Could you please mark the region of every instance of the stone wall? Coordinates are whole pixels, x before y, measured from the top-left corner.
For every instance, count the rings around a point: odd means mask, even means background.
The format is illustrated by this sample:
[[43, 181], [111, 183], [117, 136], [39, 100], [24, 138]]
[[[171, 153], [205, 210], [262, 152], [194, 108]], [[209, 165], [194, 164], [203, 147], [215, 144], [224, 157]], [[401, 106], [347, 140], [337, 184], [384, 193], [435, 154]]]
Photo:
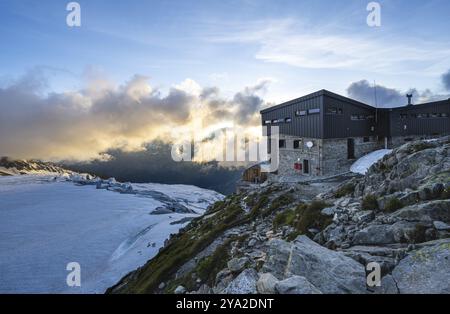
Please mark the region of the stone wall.
[[383, 142], [378, 142], [376, 137], [369, 137], [369, 142], [364, 142], [364, 137], [354, 137], [354, 151], [355, 159], [347, 159], [347, 138], [337, 139], [327, 139], [323, 141], [323, 146], [322, 167], [324, 175], [330, 175], [343, 173], [349, 171], [351, 165], [359, 158], [375, 150], [381, 149], [383, 146]]
[[[286, 147], [279, 150], [280, 156], [280, 162], [278, 172], [279, 175], [284, 176], [314, 176], [321, 175], [320, 169], [320, 159], [322, 140], [309, 138], [301, 138], [283, 135], [280, 135], [280, 139], [284, 139], [286, 142]], [[309, 161], [309, 174], [304, 174], [303, 163], [304, 159]], [[300, 171], [294, 168], [295, 163], [302, 163], [302, 170]], [[299, 147], [300, 148], [294, 149], [294, 140], [301, 140]], [[309, 141], [313, 143], [313, 147], [309, 148], [305, 145]]]
[[[337, 139], [317, 139], [303, 138], [298, 149], [294, 149], [294, 140], [300, 140], [300, 138], [284, 135], [280, 135], [280, 139], [286, 140], [286, 148], [280, 148], [280, 161], [278, 173], [279, 176], [327, 176], [344, 173], [349, 171], [351, 165], [359, 158], [377, 149], [382, 149], [384, 145], [384, 141], [377, 141], [377, 137], [370, 137], [368, 142], [365, 142], [363, 137], [358, 137], [354, 138], [354, 149], [355, 159], [347, 159], [347, 138]], [[294, 169], [294, 164], [298, 162], [302, 164], [305, 159], [309, 161], [309, 174], [305, 174], [303, 167], [301, 171]], [[314, 143], [313, 148], [308, 148], [305, 144], [310, 141]]]

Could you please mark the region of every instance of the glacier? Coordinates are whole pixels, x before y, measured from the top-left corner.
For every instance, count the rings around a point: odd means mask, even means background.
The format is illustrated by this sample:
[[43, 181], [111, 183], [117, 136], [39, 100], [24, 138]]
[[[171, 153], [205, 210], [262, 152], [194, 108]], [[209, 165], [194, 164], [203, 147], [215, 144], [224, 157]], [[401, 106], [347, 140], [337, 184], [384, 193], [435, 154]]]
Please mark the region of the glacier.
[[[104, 189], [92, 184], [83, 184], [65, 175], [39, 174], [41, 175], [17, 175], [0, 177], [0, 293], [102, 293], [129, 272], [139, 267], [156, 255], [166, 239], [188, 223], [189, 219], [201, 215], [211, 203], [223, 199], [223, 194], [189, 185], [140, 184], [127, 184], [133, 188], [133, 193], [122, 193], [120, 188]], [[66, 270], [67, 263], [76, 262], [81, 265], [81, 287], [69, 287], [66, 283], [66, 278], [70, 272]], [[149, 214], [157, 208], [167, 206], [167, 198], [188, 209], [188, 213], [177, 212], [159, 215]], [[115, 181], [111, 181], [110, 187], [116, 185]]]

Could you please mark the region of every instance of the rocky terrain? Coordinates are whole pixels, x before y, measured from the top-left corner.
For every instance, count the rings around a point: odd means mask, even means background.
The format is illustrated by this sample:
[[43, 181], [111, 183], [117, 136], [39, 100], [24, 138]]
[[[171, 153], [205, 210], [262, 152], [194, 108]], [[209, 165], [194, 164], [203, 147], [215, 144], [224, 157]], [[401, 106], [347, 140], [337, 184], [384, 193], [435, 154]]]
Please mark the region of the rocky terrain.
[[[341, 182], [323, 182], [290, 184], [272, 183], [255, 190], [232, 195], [212, 205], [202, 217], [197, 218], [166, 242], [157, 255], [144, 266], [129, 274], [106, 292], [113, 293], [265, 293], [295, 294], [438, 293], [450, 293], [450, 136], [434, 140], [410, 142], [396, 149], [371, 167], [365, 176], [356, 176]], [[381, 266], [381, 286], [368, 287], [366, 283], [366, 265], [372, 261]]]
[[0, 157], [0, 176], [7, 176], [16, 175], [31, 174], [54, 173], [62, 174], [63, 173], [73, 173], [72, 171], [64, 169], [54, 164], [37, 160], [19, 160], [11, 159], [7, 157]]

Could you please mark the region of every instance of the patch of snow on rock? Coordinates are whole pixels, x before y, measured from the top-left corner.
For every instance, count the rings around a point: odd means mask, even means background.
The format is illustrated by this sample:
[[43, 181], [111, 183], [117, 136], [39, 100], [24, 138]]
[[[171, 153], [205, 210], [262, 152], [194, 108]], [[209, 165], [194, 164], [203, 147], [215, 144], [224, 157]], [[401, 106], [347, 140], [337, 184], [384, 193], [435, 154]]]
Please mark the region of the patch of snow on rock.
[[360, 158], [351, 166], [350, 171], [356, 173], [358, 173], [364, 175], [371, 166], [381, 159], [386, 155], [392, 152], [392, 150], [390, 149], [383, 149], [375, 151], [374, 151]]

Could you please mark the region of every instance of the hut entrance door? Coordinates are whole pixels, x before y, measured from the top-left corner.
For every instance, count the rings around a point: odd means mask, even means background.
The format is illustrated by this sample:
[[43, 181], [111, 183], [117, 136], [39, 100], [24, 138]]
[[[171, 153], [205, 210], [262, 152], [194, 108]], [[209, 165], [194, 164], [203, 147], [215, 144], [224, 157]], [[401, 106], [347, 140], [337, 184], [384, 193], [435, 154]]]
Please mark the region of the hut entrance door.
[[348, 140], [347, 138], [347, 158], [350, 159], [355, 159], [354, 144], [354, 140], [353, 138], [349, 138]]

